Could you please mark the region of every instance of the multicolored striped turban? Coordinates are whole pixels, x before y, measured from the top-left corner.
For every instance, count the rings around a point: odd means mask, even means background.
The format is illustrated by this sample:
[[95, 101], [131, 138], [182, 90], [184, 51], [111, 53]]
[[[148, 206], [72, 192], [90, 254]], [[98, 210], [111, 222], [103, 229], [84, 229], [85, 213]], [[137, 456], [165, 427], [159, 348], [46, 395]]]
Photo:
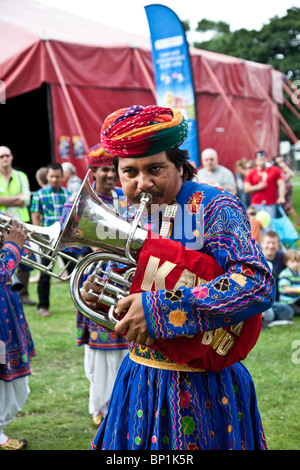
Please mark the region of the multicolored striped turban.
[[94, 167], [99, 167], [109, 165], [113, 165], [114, 156], [107, 153], [101, 145], [102, 144], [97, 144], [89, 150], [85, 157], [86, 163], [89, 168]]
[[153, 105], [144, 107], [139, 105], [134, 105], [128, 108], [122, 108], [109, 115], [104, 122], [101, 131], [101, 144], [106, 151], [118, 157], [144, 157], [156, 154], [171, 148], [180, 146], [188, 136], [188, 125], [180, 110], [175, 108], [166, 108]]

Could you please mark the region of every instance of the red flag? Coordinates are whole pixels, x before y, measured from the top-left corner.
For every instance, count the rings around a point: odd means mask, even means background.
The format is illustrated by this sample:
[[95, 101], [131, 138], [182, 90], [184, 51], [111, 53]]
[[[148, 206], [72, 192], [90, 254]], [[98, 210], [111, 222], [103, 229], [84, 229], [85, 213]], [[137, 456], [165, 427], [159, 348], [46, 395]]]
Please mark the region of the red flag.
[[[171, 240], [156, 236], [154, 240], [151, 234], [144, 243], [138, 259], [138, 264], [131, 288], [130, 293], [145, 291], [164, 289], [171, 291], [177, 290], [181, 286], [191, 287], [199, 285], [199, 279], [206, 282], [225, 274], [215, 259], [203, 253], [197, 252], [184, 247], [181, 243]], [[190, 337], [184, 336], [178, 336], [172, 339], [156, 340], [150, 348], [158, 350], [164, 355], [178, 364], [187, 364], [192, 367], [204, 369], [208, 371], [218, 371], [245, 358], [254, 346], [260, 334], [262, 321], [260, 313], [236, 325], [226, 326]]]

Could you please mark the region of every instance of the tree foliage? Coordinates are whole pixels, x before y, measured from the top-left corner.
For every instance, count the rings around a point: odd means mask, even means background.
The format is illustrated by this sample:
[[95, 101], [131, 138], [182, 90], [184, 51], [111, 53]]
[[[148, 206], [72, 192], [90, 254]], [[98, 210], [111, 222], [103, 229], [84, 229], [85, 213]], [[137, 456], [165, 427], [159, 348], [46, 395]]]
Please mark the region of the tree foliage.
[[208, 50], [220, 53], [270, 65], [283, 73], [293, 80], [300, 79], [300, 8], [294, 7], [287, 10], [287, 15], [281, 18], [277, 16], [270, 19], [269, 23], [264, 25], [260, 31], [241, 29], [231, 32], [230, 25], [224, 22], [215, 22], [207, 19], [203, 19], [197, 23], [196, 31], [203, 32], [211, 31], [215, 33], [210, 40], [201, 42], [196, 42], [192, 45], [197, 48]]
[[[269, 20], [269, 23], [264, 25], [259, 31], [253, 30], [240, 29], [233, 32], [230, 31], [230, 25], [224, 22], [215, 22], [207, 19], [203, 19], [197, 23], [196, 31], [201, 32], [212, 31], [212, 39], [201, 42], [194, 42], [193, 46], [198, 48], [232, 56], [269, 65], [281, 72], [292, 82], [297, 83], [300, 78], [300, 8], [296, 7], [288, 9], [285, 16], [280, 18], [275, 16]], [[297, 136], [300, 136], [300, 120], [285, 108], [282, 113]], [[188, 24], [186, 30], [190, 29]]]

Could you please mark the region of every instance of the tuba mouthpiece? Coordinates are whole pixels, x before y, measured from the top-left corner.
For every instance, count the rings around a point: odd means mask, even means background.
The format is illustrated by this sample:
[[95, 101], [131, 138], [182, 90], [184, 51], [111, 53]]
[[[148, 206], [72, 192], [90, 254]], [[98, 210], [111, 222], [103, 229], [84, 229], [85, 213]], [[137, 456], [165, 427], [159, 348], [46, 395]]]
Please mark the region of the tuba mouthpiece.
[[143, 205], [146, 206], [151, 203], [151, 202], [153, 198], [151, 194], [146, 192], [142, 192], [139, 197], [140, 201], [141, 204], [145, 204]]

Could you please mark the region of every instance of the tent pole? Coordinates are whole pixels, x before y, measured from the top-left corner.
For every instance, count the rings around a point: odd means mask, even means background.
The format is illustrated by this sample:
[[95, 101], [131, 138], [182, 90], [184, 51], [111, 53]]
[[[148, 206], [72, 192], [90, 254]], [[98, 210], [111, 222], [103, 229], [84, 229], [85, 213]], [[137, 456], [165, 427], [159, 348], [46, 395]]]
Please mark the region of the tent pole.
[[77, 131], [82, 138], [86, 153], [89, 149], [82, 129], [77, 115], [66, 85], [52, 48], [49, 41], [46, 39], [45, 44], [47, 49], [53, 66], [57, 75], [58, 79], [64, 95], [67, 103], [75, 124]]
[[291, 133], [287, 130], [289, 129], [284, 128], [286, 127], [281, 124], [280, 126], [280, 130], [292, 141], [293, 141], [293, 135], [291, 135]]
[[263, 87], [261, 83], [250, 69], [250, 72], [255, 81], [262, 92], [270, 104], [270, 107], [274, 109], [275, 113], [275, 114], [281, 122], [282, 126], [286, 128], [288, 133], [289, 133], [290, 137], [293, 142], [294, 143], [298, 142], [298, 140], [296, 136], [283, 117], [279, 111], [276, 104], [274, 103], [268, 94]]
[[292, 105], [286, 98], [284, 98], [284, 102], [288, 108], [292, 111], [297, 118], [300, 119], [300, 113], [297, 112], [297, 111]]
[[[285, 79], [283, 81], [283, 87], [285, 90], [289, 95], [292, 99], [294, 104], [300, 109], [299, 101], [298, 104], [294, 99], [293, 101], [293, 96], [294, 94], [298, 96], [300, 96], [300, 94], [299, 90], [295, 87], [293, 83], [291, 83], [285, 76]], [[287, 85], [288, 82], [289, 86], [293, 89], [293, 93]]]

